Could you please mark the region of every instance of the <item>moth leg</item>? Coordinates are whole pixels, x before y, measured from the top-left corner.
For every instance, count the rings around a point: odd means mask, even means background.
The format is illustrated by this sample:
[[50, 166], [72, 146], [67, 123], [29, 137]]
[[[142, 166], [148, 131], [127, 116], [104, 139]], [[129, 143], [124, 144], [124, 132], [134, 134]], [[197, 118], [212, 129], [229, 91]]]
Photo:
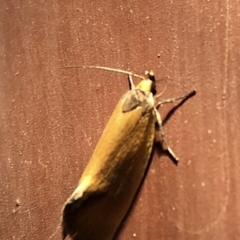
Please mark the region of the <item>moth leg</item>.
[[135, 86], [133, 82], [132, 75], [129, 74], [128, 77], [129, 85], [131, 90], [134, 90], [135, 88]]
[[163, 142], [166, 146], [167, 150], [174, 160], [177, 161], [179, 160], [177, 156], [174, 153], [167, 143], [166, 139], [165, 138], [162, 125], [162, 121], [161, 116], [157, 110], [160, 106], [166, 103], [170, 103], [174, 102], [178, 100], [180, 100], [184, 101], [196, 94], [196, 91], [194, 90], [189, 93], [183, 96], [174, 98], [171, 98], [163, 100], [156, 104], [155, 110], [155, 114], [156, 116], [157, 122], [159, 129], [159, 131], [163, 140]]
[[178, 158], [168, 144], [165, 138], [164, 132], [163, 129], [161, 116], [157, 110], [157, 108], [153, 109], [155, 110], [155, 112], [157, 123], [159, 129], [158, 130], [161, 136], [162, 140], [164, 144], [167, 149], [168, 152], [175, 161], [178, 162], [179, 160]]
[[183, 96], [174, 98], [165, 99], [157, 103], [156, 106], [157, 109], [162, 105], [166, 103], [172, 103], [179, 100], [185, 100], [191, 97], [196, 94], [196, 91], [194, 90], [189, 93]]

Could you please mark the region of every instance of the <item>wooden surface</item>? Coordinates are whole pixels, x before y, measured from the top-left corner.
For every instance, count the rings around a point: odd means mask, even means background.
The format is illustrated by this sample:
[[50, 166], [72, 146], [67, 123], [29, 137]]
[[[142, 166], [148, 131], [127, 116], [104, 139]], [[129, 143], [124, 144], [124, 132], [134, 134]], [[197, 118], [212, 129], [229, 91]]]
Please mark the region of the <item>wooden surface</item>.
[[[142, 240], [201, 240], [229, 240], [240, 239], [240, 142], [239, 134], [240, 112], [239, 84], [240, 68], [240, 9], [239, 1], [234, 0], [220, 1], [97, 1], [6, 1], [2, 0], [0, 12], [1, 19], [0, 32], [0, 110], [1, 114], [0, 163], [0, 238], [4, 240], [34, 239], [39, 240], [61, 239], [60, 221], [62, 205], [76, 186], [79, 178], [118, 100], [129, 87], [125, 75], [94, 69], [61, 69], [68, 66], [98, 65], [131, 70], [141, 75], [146, 70], [152, 69], [159, 80], [156, 85], [160, 93], [168, 85], [163, 98], [179, 96], [193, 89], [197, 89], [197, 95], [185, 103], [166, 124], [165, 131], [169, 143], [181, 160], [177, 167], [167, 156], [159, 156], [155, 150], [151, 165], [137, 200], [118, 237], [119, 240], [137, 239]], [[161, 107], [160, 111], [164, 117], [173, 105]]]

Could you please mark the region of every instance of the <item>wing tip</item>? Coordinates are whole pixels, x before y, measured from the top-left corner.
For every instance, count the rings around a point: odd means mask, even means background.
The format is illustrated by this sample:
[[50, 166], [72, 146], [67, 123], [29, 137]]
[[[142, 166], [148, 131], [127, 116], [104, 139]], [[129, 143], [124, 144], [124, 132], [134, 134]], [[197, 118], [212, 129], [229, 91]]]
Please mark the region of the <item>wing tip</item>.
[[81, 206], [82, 202], [84, 201], [83, 194], [81, 191], [80, 193], [78, 187], [68, 199], [65, 203], [62, 210], [62, 240], [66, 240], [65, 239], [68, 235], [72, 236], [71, 232], [72, 224], [78, 211]]

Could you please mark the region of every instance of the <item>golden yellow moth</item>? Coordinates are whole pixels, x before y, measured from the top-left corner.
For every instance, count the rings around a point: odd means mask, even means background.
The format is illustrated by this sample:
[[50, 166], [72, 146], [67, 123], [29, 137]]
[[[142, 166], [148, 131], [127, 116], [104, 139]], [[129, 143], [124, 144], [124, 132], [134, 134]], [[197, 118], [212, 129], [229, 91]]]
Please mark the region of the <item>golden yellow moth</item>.
[[[101, 137], [79, 181], [78, 186], [66, 202], [63, 208], [62, 219], [62, 228], [63, 240], [68, 234], [74, 240], [112, 240], [117, 230], [128, 210], [138, 189], [145, 172], [150, 156], [153, 147], [156, 123], [161, 134], [163, 137], [161, 118], [156, 108], [164, 103], [186, 98], [196, 93], [194, 91], [183, 97], [165, 100], [159, 103], [155, 106], [154, 96], [156, 93], [155, 78], [152, 72], [147, 72], [147, 78], [144, 78], [135, 88], [130, 75], [128, 71], [131, 88], [119, 101], [103, 132]], [[171, 149], [167, 146], [169, 153], [176, 158]]]

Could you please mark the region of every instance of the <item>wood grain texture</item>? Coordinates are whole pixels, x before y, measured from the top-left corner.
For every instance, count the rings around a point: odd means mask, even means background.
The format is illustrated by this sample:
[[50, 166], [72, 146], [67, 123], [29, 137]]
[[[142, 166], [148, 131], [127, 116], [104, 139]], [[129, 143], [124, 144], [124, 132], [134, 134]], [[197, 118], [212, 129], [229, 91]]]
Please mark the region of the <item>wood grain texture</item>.
[[[79, 178], [116, 104], [128, 87], [126, 76], [116, 73], [91, 69], [60, 69], [67, 66], [99, 65], [130, 70], [142, 75], [145, 70], [154, 70], [155, 76], [165, 81], [157, 81], [157, 89], [161, 92], [168, 81], [164, 97], [172, 97], [179, 96], [195, 88], [199, 93], [182, 106], [165, 125], [166, 136], [171, 147], [181, 160], [177, 167], [165, 156], [161, 156], [155, 151], [150, 168], [136, 202], [119, 235], [118, 240], [136, 239], [141, 240], [152, 239], [207, 240], [211, 239], [229, 240], [238, 239], [240, 234], [240, 165], [239, 161], [240, 149], [239, 131], [240, 115], [239, 111], [240, 71], [240, 32], [239, 1], [187, 1], [183, 3], [179, 1], [85, 1], [3, 1], [0, 10], [1, 21], [0, 30], [0, 114], [0, 172], [0, 237], [5, 240], [16, 239], [60, 239], [60, 216], [63, 203], [75, 188]], [[173, 106], [169, 105], [160, 109], [163, 118]]]

